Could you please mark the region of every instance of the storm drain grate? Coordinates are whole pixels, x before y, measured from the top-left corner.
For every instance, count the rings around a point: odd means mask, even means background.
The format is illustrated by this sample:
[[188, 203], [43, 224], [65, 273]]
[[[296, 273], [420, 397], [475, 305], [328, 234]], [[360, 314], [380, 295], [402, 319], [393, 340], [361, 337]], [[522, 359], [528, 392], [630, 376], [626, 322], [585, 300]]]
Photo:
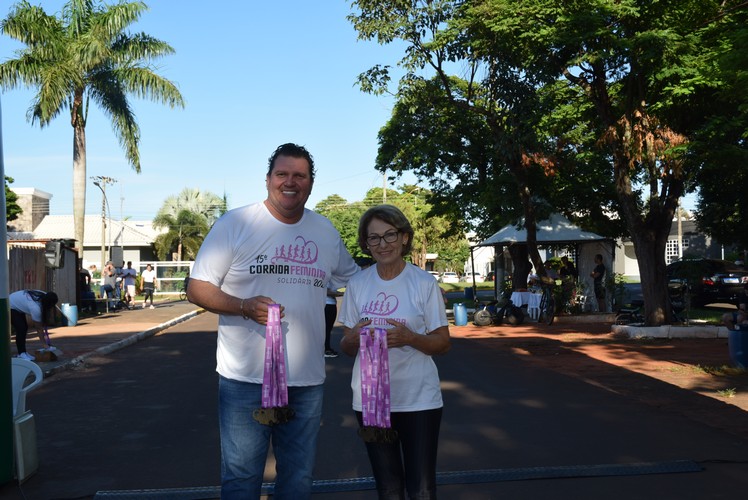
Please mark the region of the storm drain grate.
[[[527, 468], [495, 469], [437, 473], [437, 484], [442, 485], [469, 484], [540, 479], [550, 479], [642, 475], [699, 472], [704, 469], [698, 463], [686, 460], [679, 461], [589, 465], [532, 467]], [[121, 500], [202, 500], [220, 498], [220, 487], [199, 487], [192, 488], [115, 491], [101, 491], [96, 493], [94, 500], [116, 499]], [[313, 493], [328, 493], [372, 490], [376, 488], [373, 478], [368, 477], [350, 479], [318, 480], [313, 483]], [[264, 483], [262, 489], [262, 495], [273, 494], [274, 483]]]

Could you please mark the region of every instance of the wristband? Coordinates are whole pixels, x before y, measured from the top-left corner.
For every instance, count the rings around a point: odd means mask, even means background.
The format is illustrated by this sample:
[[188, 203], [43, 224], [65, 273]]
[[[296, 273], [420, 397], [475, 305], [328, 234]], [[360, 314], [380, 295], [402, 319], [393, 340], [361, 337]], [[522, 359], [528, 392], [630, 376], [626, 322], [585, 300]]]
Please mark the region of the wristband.
[[240, 312], [243, 319], [246, 320], [250, 319], [250, 317], [244, 310], [244, 303], [245, 299], [241, 299], [240, 306]]

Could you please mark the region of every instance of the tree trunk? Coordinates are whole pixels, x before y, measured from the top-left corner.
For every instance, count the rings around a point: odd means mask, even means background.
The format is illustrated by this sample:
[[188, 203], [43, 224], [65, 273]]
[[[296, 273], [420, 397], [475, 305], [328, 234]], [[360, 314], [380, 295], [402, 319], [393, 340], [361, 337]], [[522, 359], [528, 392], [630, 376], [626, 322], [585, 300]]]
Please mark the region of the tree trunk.
[[74, 132], [73, 157], [73, 206], [74, 234], [78, 250], [79, 259], [83, 257], [86, 192], [86, 142], [85, 127], [79, 122], [75, 122], [73, 126]]
[[675, 209], [680, 193], [676, 187], [670, 189], [665, 197], [652, 197], [643, 212], [636, 192], [632, 188], [632, 183], [629, 175], [630, 165], [633, 161], [620, 147], [614, 156], [614, 171], [617, 191], [628, 231], [631, 236], [640, 272], [640, 278], [644, 304], [646, 324], [650, 326], [662, 325], [669, 322], [670, 315], [670, 304], [667, 285], [666, 272], [665, 251]]
[[[512, 277], [512, 289], [516, 290], [528, 287], [527, 286], [527, 279], [531, 269], [528, 250], [528, 245], [524, 244], [512, 244], [507, 248], [511, 257], [513, 266]], [[502, 289], [500, 285], [498, 289]]]
[[652, 231], [647, 234], [637, 234], [632, 232], [635, 252], [639, 266], [641, 285], [644, 303], [646, 325], [659, 325], [669, 323], [670, 313], [670, 304], [667, 286], [665, 255], [665, 244], [668, 234], [663, 235], [661, 231]]

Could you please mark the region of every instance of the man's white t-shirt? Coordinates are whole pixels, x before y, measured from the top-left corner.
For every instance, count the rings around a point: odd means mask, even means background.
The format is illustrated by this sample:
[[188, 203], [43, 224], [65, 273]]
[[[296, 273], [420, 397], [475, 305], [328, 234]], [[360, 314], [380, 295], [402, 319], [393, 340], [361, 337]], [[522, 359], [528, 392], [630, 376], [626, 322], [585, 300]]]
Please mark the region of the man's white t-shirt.
[[[325, 376], [324, 345], [325, 331], [324, 308], [328, 284], [335, 288], [343, 286], [359, 269], [344, 246], [339, 234], [330, 221], [307, 209], [298, 223], [290, 224], [281, 223], [269, 212], [264, 203], [260, 202], [229, 211], [216, 222], [199, 250], [190, 279], [209, 282], [228, 294], [239, 297], [267, 296], [284, 307], [284, 316], [281, 320], [286, 358], [288, 386], [309, 386], [323, 384]], [[226, 378], [262, 384], [265, 350], [265, 326], [237, 315], [221, 315], [219, 319], [217, 357], [217, 372]]]
[[[414, 333], [424, 335], [448, 324], [442, 294], [432, 275], [411, 264], [406, 264], [404, 270], [393, 280], [381, 280], [374, 265], [353, 277], [346, 287], [338, 320], [351, 329], [363, 318], [372, 319], [369, 328], [379, 327], [387, 329], [392, 328], [385, 320], [390, 319], [403, 323]], [[431, 356], [409, 346], [388, 349], [390, 372], [391, 412], [419, 411], [443, 407], [437, 368]], [[361, 411], [361, 386], [359, 358], [357, 354], [352, 374], [353, 410]]]

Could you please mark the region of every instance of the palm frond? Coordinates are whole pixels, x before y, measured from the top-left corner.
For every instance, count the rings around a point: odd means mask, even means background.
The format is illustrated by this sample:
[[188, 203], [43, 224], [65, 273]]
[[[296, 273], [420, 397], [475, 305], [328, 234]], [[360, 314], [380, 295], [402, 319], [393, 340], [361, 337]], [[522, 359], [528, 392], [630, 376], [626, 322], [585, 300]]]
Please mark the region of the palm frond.
[[3, 33], [24, 44], [34, 51], [41, 51], [64, 38], [64, 27], [58, 18], [49, 15], [39, 6], [33, 6], [25, 0], [14, 5], [10, 12], [0, 25]]
[[153, 72], [151, 69], [137, 66], [130, 66], [125, 68], [119, 68], [115, 70], [118, 80], [122, 82], [125, 87], [126, 91], [138, 97], [165, 104], [172, 108], [179, 107], [183, 108], [185, 105], [183, 98], [177, 86], [167, 79]]

